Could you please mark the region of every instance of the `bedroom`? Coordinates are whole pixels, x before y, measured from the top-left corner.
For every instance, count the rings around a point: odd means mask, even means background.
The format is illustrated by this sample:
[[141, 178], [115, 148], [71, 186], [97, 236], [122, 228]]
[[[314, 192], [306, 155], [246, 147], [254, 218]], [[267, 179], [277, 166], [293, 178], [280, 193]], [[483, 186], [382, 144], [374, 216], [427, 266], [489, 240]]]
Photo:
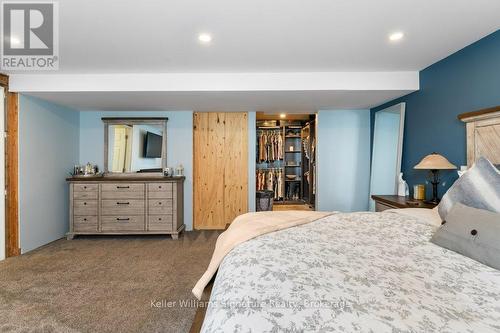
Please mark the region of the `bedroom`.
[[[1, 86], [7, 100], [2, 109], [6, 134], [4, 160], [6, 196], [2, 211], [0, 266], [0, 327], [5, 331], [53, 331], [138, 332], [235, 331], [234, 320], [246, 331], [265, 331], [349, 331], [498, 331], [499, 307], [484, 308], [479, 301], [498, 303], [500, 275], [487, 255], [478, 258], [462, 249], [448, 250], [429, 241], [439, 227], [416, 222], [416, 218], [400, 214], [413, 207], [433, 207], [433, 182], [444, 207], [459, 194], [446, 194], [476, 173], [457, 176], [482, 156], [499, 165], [498, 115], [500, 102], [500, 7], [496, 1], [445, 1], [437, 3], [410, 1], [320, 1], [310, 4], [294, 1], [235, 3], [221, 0], [210, 6], [197, 1], [139, 4], [127, 1], [105, 3], [76, 1], [52, 2], [52, 50], [57, 57], [56, 68], [14, 68], [2, 59], [23, 59], [26, 54], [2, 53]], [[302, 155], [294, 159], [270, 158], [298, 187], [269, 187], [273, 192], [283, 189], [273, 207], [293, 210], [245, 215], [267, 203], [257, 196], [259, 164], [259, 125], [268, 118], [285, 141], [277, 154]], [[27, 33], [7, 29], [6, 12], [26, 10], [12, 2], [2, 2], [2, 51], [29, 48], [35, 37], [44, 42], [47, 35], [38, 31]], [[212, 284], [201, 294], [217, 239], [221, 235], [255, 237], [238, 245], [226, 255]], [[498, 210], [498, 179], [494, 172], [486, 178], [492, 189], [474, 194], [479, 204], [461, 201], [480, 209], [485, 225]], [[253, 309], [246, 301], [266, 302], [273, 297], [281, 303], [309, 304], [302, 312], [293, 305]], [[217, 307], [218, 302], [243, 300], [241, 311], [251, 320], [242, 320], [231, 308]], [[408, 186], [408, 196], [398, 196], [399, 171]], [[476, 233], [466, 239], [476, 245], [482, 240], [483, 226], [475, 226]], [[433, 209], [420, 208], [415, 211], [424, 212], [434, 221], [439, 214]], [[388, 136], [383, 121], [398, 115]], [[286, 229], [261, 235], [260, 226], [268, 224], [268, 230]], [[289, 194], [292, 207], [278, 202]], [[456, 224], [447, 218], [442, 233]], [[399, 301], [401, 311], [390, 307], [391, 300]], [[286, 132], [286, 126], [301, 126], [296, 132]], [[439, 169], [439, 183], [432, 178], [434, 168]], [[488, 296], [479, 291], [486, 285], [491, 288]], [[499, 236], [490, 225], [492, 240]], [[322, 212], [342, 212], [323, 217]], [[383, 145], [390, 136], [390, 150]], [[368, 305], [360, 295], [372, 298]], [[270, 312], [282, 319], [270, 320]], [[225, 236], [228, 247], [235, 242]], [[236, 235], [239, 224], [245, 231]]]

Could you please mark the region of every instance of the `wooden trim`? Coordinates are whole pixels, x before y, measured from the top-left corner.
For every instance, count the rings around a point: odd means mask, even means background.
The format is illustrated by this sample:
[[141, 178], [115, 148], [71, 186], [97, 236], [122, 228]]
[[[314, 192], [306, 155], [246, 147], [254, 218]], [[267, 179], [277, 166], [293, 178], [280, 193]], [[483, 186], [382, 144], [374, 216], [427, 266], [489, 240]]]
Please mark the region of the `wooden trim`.
[[6, 168], [5, 172], [6, 178], [6, 188], [7, 192], [6, 199], [6, 251], [7, 257], [20, 255], [19, 240], [19, 209], [18, 205], [19, 187], [18, 181], [19, 177], [18, 162], [19, 141], [18, 134], [18, 128], [19, 112], [18, 97], [17, 93], [7, 92], [6, 124], [6, 130], [7, 134], [6, 143], [6, 157], [5, 162]]
[[463, 113], [458, 115], [458, 119], [464, 122], [474, 121], [475, 120], [480, 119], [484, 119], [496, 116], [498, 116], [493, 114], [496, 113], [500, 113], [500, 106], [494, 106], [496, 107], [492, 107], [479, 110], [470, 112]]
[[5, 154], [5, 186], [6, 190], [5, 205], [6, 241], [6, 256], [9, 257], [20, 255], [19, 240], [19, 204], [18, 200], [19, 192], [18, 181], [19, 177], [18, 164], [18, 146], [19, 142], [18, 133], [18, 116], [19, 112], [18, 97], [17, 93], [9, 92], [9, 76], [0, 73], [0, 85], [6, 89], [5, 128], [6, 133]]
[[8, 88], [9, 82], [9, 77], [6, 75], [0, 73], [0, 86], [2, 86], [6, 88]]
[[163, 123], [168, 121], [168, 117], [101, 117], [102, 121], [106, 123], [115, 124], [124, 124], [124, 121], [126, 121], [133, 124], [163, 124]]

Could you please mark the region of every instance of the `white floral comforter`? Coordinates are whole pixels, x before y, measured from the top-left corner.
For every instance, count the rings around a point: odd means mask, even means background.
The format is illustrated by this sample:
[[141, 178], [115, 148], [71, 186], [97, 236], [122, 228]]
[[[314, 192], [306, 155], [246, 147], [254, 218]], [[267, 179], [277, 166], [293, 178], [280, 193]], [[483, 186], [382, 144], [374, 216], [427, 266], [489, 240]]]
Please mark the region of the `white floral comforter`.
[[261, 236], [240, 245], [227, 255], [219, 269], [213, 288], [203, 327], [202, 332], [449, 332], [500, 332], [500, 272], [470, 259], [432, 244], [428, 241], [436, 227], [425, 224], [411, 217], [389, 212], [377, 213], [356, 213], [336, 214], [308, 224]]

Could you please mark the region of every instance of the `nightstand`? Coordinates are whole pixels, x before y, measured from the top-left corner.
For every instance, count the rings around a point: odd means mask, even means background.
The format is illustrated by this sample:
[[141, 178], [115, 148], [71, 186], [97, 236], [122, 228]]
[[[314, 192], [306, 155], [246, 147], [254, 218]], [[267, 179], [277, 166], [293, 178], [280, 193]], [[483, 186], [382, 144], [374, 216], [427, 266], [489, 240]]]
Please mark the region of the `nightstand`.
[[419, 200], [413, 199], [407, 196], [407, 197], [400, 196], [394, 195], [372, 195], [371, 197], [375, 202], [376, 211], [379, 212], [389, 209], [414, 208], [426, 208], [431, 209], [437, 206], [436, 204], [428, 203], [423, 200]]

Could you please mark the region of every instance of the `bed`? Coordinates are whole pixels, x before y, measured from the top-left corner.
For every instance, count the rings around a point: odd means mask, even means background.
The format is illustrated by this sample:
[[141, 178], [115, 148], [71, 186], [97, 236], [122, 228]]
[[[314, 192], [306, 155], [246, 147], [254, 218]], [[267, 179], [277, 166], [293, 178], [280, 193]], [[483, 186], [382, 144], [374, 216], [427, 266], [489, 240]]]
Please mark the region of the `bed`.
[[[424, 209], [403, 209], [380, 212], [335, 213], [304, 224], [265, 234], [242, 243], [227, 253], [221, 263], [215, 280], [201, 332], [469, 332], [500, 332], [500, 271], [428, 242], [441, 222], [436, 210]], [[493, 163], [498, 164], [498, 150], [493, 149], [489, 156], [487, 150], [493, 147], [500, 147], [500, 138], [495, 138], [497, 127], [482, 128], [486, 126], [499, 126], [500, 109], [486, 114], [469, 114], [463, 118], [468, 124], [468, 155], [470, 163], [481, 156], [492, 158]]]
[[202, 332], [319, 332], [324, 331], [359, 332], [487, 332], [500, 331], [500, 272], [428, 242], [437, 225], [431, 221], [391, 211], [380, 213], [340, 213], [300, 226], [264, 235], [239, 245], [225, 257], [215, 280]]

